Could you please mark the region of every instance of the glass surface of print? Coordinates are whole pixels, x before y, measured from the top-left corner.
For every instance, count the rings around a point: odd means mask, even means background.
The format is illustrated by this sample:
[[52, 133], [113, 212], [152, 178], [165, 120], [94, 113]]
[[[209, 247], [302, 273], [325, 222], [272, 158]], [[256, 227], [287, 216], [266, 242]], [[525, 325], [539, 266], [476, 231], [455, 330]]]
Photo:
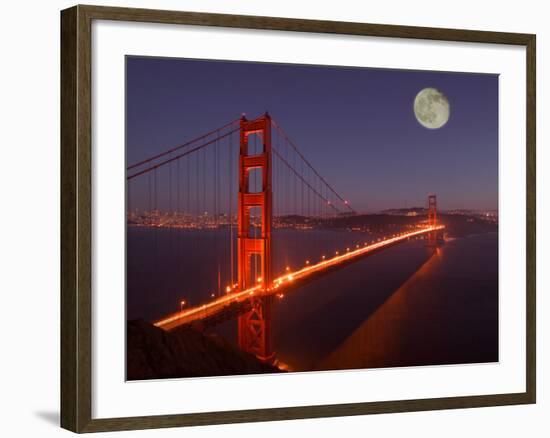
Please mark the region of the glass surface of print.
[[126, 233], [127, 379], [131, 380], [495, 362], [499, 361], [498, 262], [498, 75], [488, 74], [140, 57], [126, 57]]

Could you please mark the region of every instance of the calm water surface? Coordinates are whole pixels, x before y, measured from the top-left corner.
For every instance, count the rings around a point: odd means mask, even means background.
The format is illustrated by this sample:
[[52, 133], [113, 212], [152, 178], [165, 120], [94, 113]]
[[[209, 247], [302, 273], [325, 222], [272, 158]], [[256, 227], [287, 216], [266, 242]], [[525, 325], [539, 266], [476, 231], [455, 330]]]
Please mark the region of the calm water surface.
[[[315, 281], [309, 285], [276, 301], [273, 318], [274, 345], [280, 360], [296, 371], [498, 361], [498, 235], [494, 233], [450, 240], [435, 252], [426, 247], [424, 240], [413, 240], [371, 256]], [[210, 299], [210, 294], [219, 295], [231, 281], [230, 243], [228, 230], [193, 231], [169, 229], [129, 228], [127, 236], [127, 317], [154, 320], [179, 309], [179, 302], [184, 299], [194, 305]], [[274, 234], [274, 272], [279, 273], [287, 266], [294, 268], [304, 265], [306, 260], [316, 261], [324, 254], [328, 256], [377, 237], [353, 232], [276, 230]], [[219, 333], [234, 343], [236, 339], [236, 322], [232, 321], [216, 328]]]

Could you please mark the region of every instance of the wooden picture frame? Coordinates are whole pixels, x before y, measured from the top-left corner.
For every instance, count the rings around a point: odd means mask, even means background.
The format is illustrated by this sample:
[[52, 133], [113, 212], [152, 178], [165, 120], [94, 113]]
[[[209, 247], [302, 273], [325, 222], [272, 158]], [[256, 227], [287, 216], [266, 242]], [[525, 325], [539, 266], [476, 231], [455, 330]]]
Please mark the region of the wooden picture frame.
[[[490, 406], [536, 403], [536, 358], [535, 223], [536, 212], [535, 197], [535, 107], [535, 59], [536, 35], [524, 34], [324, 21], [266, 17], [87, 6], [76, 6], [61, 12], [61, 426], [75, 432], [88, 432], [295, 419]], [[527, 216], [526, 353], [526, 392], [518, 393], [327, 405], [186, 414], [100, 419], [92, 419], [92, 335], [91, 254], [92, 238], [91, 189], [92, 167], [91, 144], [91, 73], [92, 67], [91, 44], [91, 25], [93, 20], [108, 20], [159, 23], [352, 35], [517, 45], [526, 47], [526, 87], [527, 209]]]

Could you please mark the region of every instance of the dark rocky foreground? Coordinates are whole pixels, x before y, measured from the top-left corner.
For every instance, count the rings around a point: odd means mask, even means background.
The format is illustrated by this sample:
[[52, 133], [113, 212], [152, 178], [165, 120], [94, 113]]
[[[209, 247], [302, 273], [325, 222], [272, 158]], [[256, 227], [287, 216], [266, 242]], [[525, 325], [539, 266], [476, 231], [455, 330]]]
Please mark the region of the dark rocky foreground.
[[254, 355], [238, 350], [222, 338], [214, 334], [206, 334], [188, 327], [167, 332], [143, 320], [132, 320], [127, 323], [127, 380], [138, 380], [168, 378], [193, 377], [268, 373], [282, 372], [278, 368], [260, 361]]

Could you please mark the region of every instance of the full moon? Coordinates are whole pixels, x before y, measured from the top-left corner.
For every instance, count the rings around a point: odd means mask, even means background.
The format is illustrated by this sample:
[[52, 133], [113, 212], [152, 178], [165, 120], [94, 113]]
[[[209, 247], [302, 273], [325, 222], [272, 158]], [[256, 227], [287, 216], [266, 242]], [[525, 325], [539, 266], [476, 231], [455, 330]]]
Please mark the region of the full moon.
[[434, 88], [423, 88], [416, 96], [414, 103], [414, 111], [416, 118], [421, 125], [429, 129], [436, 129], [440, 128], [446, 124], [450, 115], [450, 106], [447, 97], [440, 91]]

